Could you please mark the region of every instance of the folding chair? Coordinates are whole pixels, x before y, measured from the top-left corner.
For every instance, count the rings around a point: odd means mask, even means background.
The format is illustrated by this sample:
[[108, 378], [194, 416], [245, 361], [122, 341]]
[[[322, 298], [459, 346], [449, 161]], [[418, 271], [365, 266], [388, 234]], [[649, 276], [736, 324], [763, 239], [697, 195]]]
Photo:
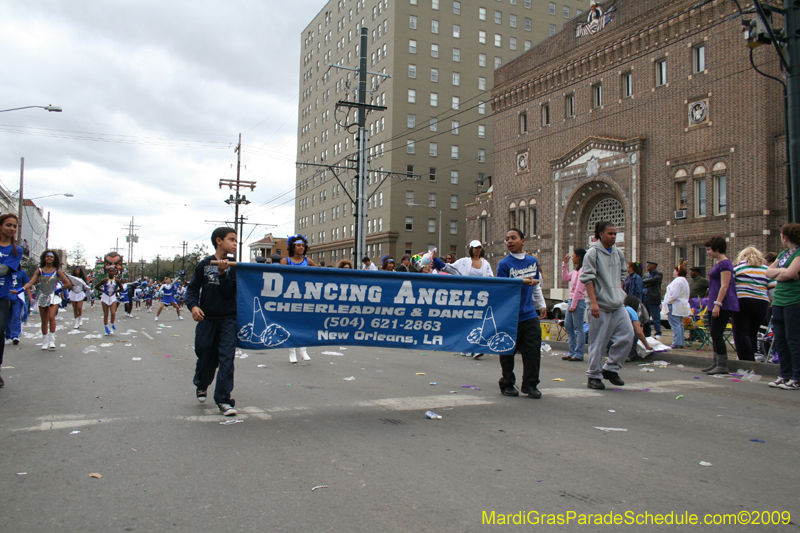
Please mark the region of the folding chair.
[[685, 345], [690, 346], [695, 342], [700, 342], [698, 350], [702, 349], [707, 344], [711, 344], [710, 334], [708, 329], [705, 325], [704, 316], [706, 312], [706, 308], [702, 308], [696, 314], [691, 316], [691, 322], [685, 329], [690, 332]]

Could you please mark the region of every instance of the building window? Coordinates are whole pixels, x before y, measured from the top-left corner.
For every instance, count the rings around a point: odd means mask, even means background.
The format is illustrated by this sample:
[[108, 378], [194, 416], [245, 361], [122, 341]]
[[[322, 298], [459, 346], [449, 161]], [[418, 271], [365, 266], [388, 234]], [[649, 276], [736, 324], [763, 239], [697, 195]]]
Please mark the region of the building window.
[[453, 51], [452, 58], [454, 62], [460, 62], [460, 49], [456, 48], [453, 48]]
[[434, 10], [439, 10], [439, 0], [431, 0], [432, 8]]
[[486, 78], [484, 77], [479, 77], [478, 80], [478, 86], [479, 90], [484, 91], [485, 91], [487, 86], [486, 83]]
[[574, 93], [565, 96], [565, 118], [573, 118], [575, 115], [575, 97]]
[[430, 142], [432, 143], [429, 143], [429, 156], [434, 157], [436, 157], [438, 153], [438, 144], [434, 142]]
[[487, 241], [488, 227], [488, 220], [486, 216], [481, 216], [480, 220], [480, 224], [481, 242], [484, 243]]
[[456, 38], [460, 38], [460, 32], [461, 30], [460, 25], [453, 25], [453, 37]]
[[456, 160], [459, 158], [459, 147], [456, 145], [452, 145], [451, 148], [451, 159]]
[[[407, 177], [409, 178], [413, 177], [414, 171], [414, 166], [412, 165], [407, 165]], [[353, 190], [355, 190], [354, 186], [352, 189]]]
[[408, 77], [412, 79], [416, 79], [417, 75], [417, 69], [416, 65], [410, 64], [409, 63], [408, 70]]
[[526, 52], [532, 48], [532, 42], [529, 40], [525, 40], [524, 43], [524, 51], [526, 51]]
[[479, 67], [486, 67], [486, 54], [481, 53], [479, 54], [478, 55], [478, 61]]
[[563, 17], [569, 19], [570, 17], [570, 9], [568, 6], [564, 6], [563, 9]]
[[429, 167], [429, 181], [434, 182], [436, 181], [437, 175], [437, 171], [436, 167]]
[[414, 89], [408, 89], [408, 103], [415, 103], [416, 101], [416, 90]]
[[549, 103], [546, 103], [541, 106], [541, 120], [542, 126], [546, 126], [550, 125], [550, 110]]
[[706, 48], [704, 44], [702, 45], [698, 45], [693, 48], [693, 73], [700, 73], [706, 71], [706, 60], [705, 56]]
[[428, 233], [436, 233], [436, 222], [437, 222], [435, 218], [429, 218], [428, 221]]
[[451, 195], [450, 198], [450, 207], [453, 211], [454, 210], [458, 209], [458, 195]]
[[524, 134], [528, 132], [527, 112], [523, 112], [519, 114], [519, 132], [520, 134]]
[[415, 141], [413, 140], [407, 140], [407, 153], [410, 154], [414, 154], [415, 152]]
[[597, 109], [601, 108], [603, 104], [602, 95], [602, 84], [599, 83], [592, 86], [592, 93], [593, 107]]
[[431, 23], [431, 31], [434, 35], [439, 33], [439, 21], [437, 20], [432, 20]]
[[681, 210], [687, 209], [688, 205], [688, 182], [686, 181], [676, 182], [676, 209]]
[[433, 107], [438, 107], [438, 93], [431, 93], [430, 96], [430, 105]]
[[500, 11], [495, 11], [494, 14], [494, 20], [495, 24], [501, 25], [502, 23], [502, 12]]
[[406, 205], [410, 205], [414, 203], [414, 191], [406, 191]]
[[494, 61], [494, 66], [495, 70], [501, 67], [502, 65], [502, 61], [501, 57], [495, 56]]
[[436, 207], [436, 193], [428, 193], [429, 198], [428, 199], [428, 206], [431, 207]]
[[479, 7], [479, 20], [484, 21], [486, 21], [487, 17], [487, 9], [482, 7]]
[[451, 220], [450, 223], [450, 234], [455, 236], [458, 232], [458, 224], [457, 220]]
[[511, 37], [510, 36], [509, 41], [510, 50], [515, 51], [517, 48], [517, 41], [515, 37]]
[[621, 78], [622, 92], [622, 98], [629, 98], [633, 95], [632, 76], [632, 72], [627, 72], [622, 74]]
[[663, 86], [667, 84], [667, 67], [666, 58], [655, 62], [655, 66], [656, 86]]
[[509, 208], [509, 220], [508, 218], [509, 227], [517, 227], [517, 215], [516, 204], [512, 203]]
[[413, 243], [409, 242], [406, 242], [405, 244], [404, 253], [409, 255], [413, 254]]
[[487, 36], [486, 31], [480, 30], [479, 31], [479, 44], [486, 44], [486, 38]]
[[455, 86], [460, 86], [460, 73], [458, 72], [453, 72], [452, 75], [452, 85]]
[[406, 218], [405, 216], [405, 228], [408, 232], [413, 230], [413, 217], [411, 217], [407, 216]]
[[695, 179], [695, 217], [702, 217], [706, 216], [706, 178]]
[[414, 128], [415, 126], [415, 114], [408, 114], [407, 117], [407, 127], [410, 128]]
[[727, 208], [727, 180], [725, 175], [719, 175], [714, 177], [714, 215], [722, 215], [726, 214]]
[[478, 138], [482, 138], [481, 139], [485, 138], [485, 125], [478, 125]]
[[439, 56], [439, 45], [437, 44], [431, 44], [431, 57], [434, 58], [438, 58]]
[[456, 15], [460, 15], [461, 11], [461, 2], [459, 1], [454, 1], [453, 4], [453, 13]]
[[438, 119], [434, 117], [430, 119], [429, 123], [429, 127], [430, 131], [436, 132], [438, 129]]
[[530, 207], [529, 210], [529, 221], [528, 219], [529, 225], [529, 235], [533, 236], [538, 234], [537, 221], [537, 207]]
[[437, 68], [432, 68], [430, 72], [430, 78], [431, 82], [438, 82], [438, 76], [439, 72]]
[[554, 24], [550, 24], [549, 27], [549, 34], [550, 36], [554, 36], [556, 33], [556, 27]]
[[502, 47], [502, 38], [501, 34], [495, 34], [494, 37], [494, 46], [499, 48]]
[[417, 16], [411, 15], [409, 18], [409, 28], [412, 29], [417, 29]]
[[414, 54], [416, 54], [417, 50], [417, 41], [415, 40], [409, 40], [409, 53]]
[[527, 31], [531, 31], [532, 29], [532, 20], [529, 18], [525, 18], [524, 23], [524, 29]]
[[550, 4], [549, 2], [549, 14], [551, 15], [555, 15], [556, 13], [556, 4], [551, 2]]
[[453, 96], [451, 102], [451, 108], [454, 110], [458, 110], [460, 105], [460, 97], [456, 96]]
[[482, 115], [485, 115], [486, 113], [486, 106], [485, 102], [478, 101], [478, 113]]
[[458, 184], [458, 170], [451, 170], [450, 173], [450, 180], [451, 184], [456, 185]]
[[486, 161], [486, 150], [482, 148], [478, 148], [478, 162], [481, 163], [485, 163]]
[[509, 23], [511, 28], [516, 28], [517, 26], [517, 16], [515, 15], [510, 15], [509, 19]]
[[458, 121], [453, 120], [452, 122], [451, 120], [451, 133], [455, 135], [459, 135], [459, 130], [460, 122]]

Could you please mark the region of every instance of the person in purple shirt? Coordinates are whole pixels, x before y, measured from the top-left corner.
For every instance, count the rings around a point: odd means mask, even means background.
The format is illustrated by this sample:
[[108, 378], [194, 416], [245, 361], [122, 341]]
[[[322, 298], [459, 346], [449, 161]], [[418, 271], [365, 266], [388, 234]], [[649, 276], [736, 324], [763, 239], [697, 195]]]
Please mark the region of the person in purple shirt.
[[717, 262], [709, 273], [709, 284], [708, 299], [709, 307], [714, 307], [710, 314], [710, 334], [714, 351], [714, 360], [712, 365], [702, 371], [709, 375], [729, 373], [726, 343], [723, 334], [728, 323], [739, 310], [739, 304], [735, 287], [734, 274], [734, 266], [725, 254], [727, 246], [724, 238], [718, 236], [708, 239], [705, 244], [707, 255]]

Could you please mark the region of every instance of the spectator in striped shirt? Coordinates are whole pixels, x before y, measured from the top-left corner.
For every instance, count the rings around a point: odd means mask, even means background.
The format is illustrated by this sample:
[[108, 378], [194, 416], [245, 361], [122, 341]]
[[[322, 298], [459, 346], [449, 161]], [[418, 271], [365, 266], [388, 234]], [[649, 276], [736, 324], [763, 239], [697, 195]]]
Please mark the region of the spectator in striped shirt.
[[739, 303], [740, 311], [733, 319], [733, 332], [737, 355], [739, 360], [755, 361], [754, 354], [758, 347], [757, 340], [758, 331], [766, 316], [770, 305], [772, 291], [776, 286], [776, 281], [768, 278], [766, 274], [767, 268], [763, 254], [754, 247], [747, 247], [739, 253], [734, 270], [736, 292]]

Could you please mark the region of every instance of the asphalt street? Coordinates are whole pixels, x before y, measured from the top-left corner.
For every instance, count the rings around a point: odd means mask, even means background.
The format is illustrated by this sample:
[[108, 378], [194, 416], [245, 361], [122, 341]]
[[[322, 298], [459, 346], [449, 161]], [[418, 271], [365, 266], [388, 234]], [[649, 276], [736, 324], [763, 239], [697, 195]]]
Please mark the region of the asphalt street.
[[[69, 320], [59, 320], [56, 351], [42, 351], [34, 338], [25, 338], [19, 346], [7, 345], [2, 373], [7, 383], [0, 395], [0, 532], [384, 531], [455, 532], [499, 529], [484, 522], [500, 515], [538, 513], [698, 514], [774, 511], [791, 513], [791, 524], [743, 527], [608, 525], [589, 530], [628, 531], [692, 530], [709, 531], [798, 531], [800, 503], [791, 465], [800, 461], [800, 393], [769, 388], [764, 380], [755, 383], [709, 378], [692, 368], [628, 366], [620, 373], [627, 385], [600, 392], [586, 389], [583, 363], [567, 363], [555, 349], [543, 355], [541, 400], [500, 396], [497, 381], [501, 370], [496, 355], [475, 360], [450, 353], [334, 346], [310, 348], [311, 362], [291, 365], [286, 349], [245, 353], [236, 360], [235, 398], [240, 422], [227, 425], [211, 400], [199, 405], [194, 396], [193, 320], [178, 321], [174, 311], [165, 311], [159, 324], [144, 312], [118, 320], [116, 335], [102, 336], [102, 314], [98, 308], [86, 311], [90, 321], [74, 334]], [[565, 525], [504, 526], [510, 530], [575, 531], [587, 529], [573, 521]], [[39, 332], [36, 314], [24, 330], [29, 336]], [[425, 418], [429, 408], [442, 416], [439, 421]]]

